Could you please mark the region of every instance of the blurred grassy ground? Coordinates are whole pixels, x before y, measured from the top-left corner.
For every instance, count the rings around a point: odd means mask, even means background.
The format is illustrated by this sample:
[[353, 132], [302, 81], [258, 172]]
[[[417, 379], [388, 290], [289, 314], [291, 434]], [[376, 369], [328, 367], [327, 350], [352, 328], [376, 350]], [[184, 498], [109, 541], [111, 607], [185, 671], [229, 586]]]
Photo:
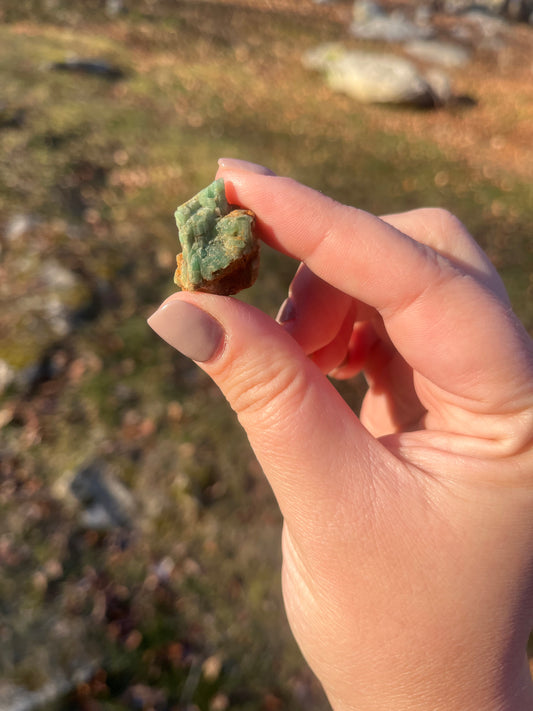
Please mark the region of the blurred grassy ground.
[[[463, 219], [500, 269], [519, 315], [533, 329], [531, 228], [533, 208], [531, 185], [524, 172], [506, 164], [489, 167], [431, 141], [436, 114], [358, 106], [346, 97], [334, 95], [299, 64], [302, 51], [318, 42], [337, 38], [343, 31], [335, 16], [317, 9], [306, 14], [263, 2], [260, 11], [250, 3], [136, 0], [128, 3], [128, 13], [109, 19], [100, 3], [5, 1], [0, 12], [0, 102], [0, 221], [5, 228], [1, 244], [0, 357], [16, 369], [38, 365], [31, 378], [8, 389], [0, 401], [0, 677], [39, 690], [57, 671], [89, 663], [90, 671], [59, 708], [91, 710], [142, 708], [219, 710], [328, 708], [288, 633], [279, 592], [280, 517], [245, 438], [224, 401], [205, 376], [159, 341], [145, 325], [145, 318], [173, 288], [172, 276], [177, 237], [171, 214], [176, 206], [212, 180], [220, 154], [246, 158], [292, 176], [339, 199], [381, 214], [431, 204], [446, 206]], [[19, 306], [38, 280], [34, 269], [19, 266], [29, 254], [41, 262], [52, 258], [76, 275], [84, 300], [74, 329], [53, 337], [30, 326]], [[101, 532], [85, 527], [67, 489], [72, 475], [88, 462], [104, 462], [134, 494], [137, 509], [132, 526]], [[296, 265], [265, 249], [260, 279], [243, 297], [274, 315]], [[123, 70], [121, 79], [50, 70], [50, 64], [75, 56], [102, 59]], [[451, 133], [460, 131], [467, 109], [440, 114]], [[24, 216], [29, 227], [9, 241], [5, 235], [15, 215]], [[519, 120], [532, 108], [529, 95], [513, 97], [522, 107]], [[348, 394], [356, 406], [361, 388], [357, 383]], [[488, 111], [481, 95], [479, 105], [467, 111]], [[479, 86], [463, 87], [475, 95]]]

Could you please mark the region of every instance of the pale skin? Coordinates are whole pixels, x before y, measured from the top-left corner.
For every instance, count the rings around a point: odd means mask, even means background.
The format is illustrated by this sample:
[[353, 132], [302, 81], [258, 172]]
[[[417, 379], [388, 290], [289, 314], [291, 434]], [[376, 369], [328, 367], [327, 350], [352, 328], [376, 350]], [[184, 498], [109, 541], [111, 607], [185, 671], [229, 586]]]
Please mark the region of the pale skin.
[[[213, 355], [199, 365], [215, 380], [236, 412], [276, 496], [284, 518], [282, 586], [288, 618], [296, 639], [336, 711], [524, 711], [533, 709], [533, 690], [525, 648], [533, 619], [533, 345], [513, 312], [498, 274], [461, 222], [444, 211], [426, 209], [379, 218], [336, 202], [289, 179], [276, 177], [260, 166], [229, 160], [221, 161], [218, 177], [225, 177], [228, 201], [256, 212], [261, 238], [303, 262], [290, 287], [290, 302], [281, 309], [279, 323], [254, 308], [233, 298], [181, 292], [166, 302], [185, 301], [200, 308], [220, 323], [225, 336]], [[333, 387], [330, 377], [349, 379], [363, 371], [369, 386], [359, 415], [353, 412]], [[172, 326], [155, 330], [172, 342]]]

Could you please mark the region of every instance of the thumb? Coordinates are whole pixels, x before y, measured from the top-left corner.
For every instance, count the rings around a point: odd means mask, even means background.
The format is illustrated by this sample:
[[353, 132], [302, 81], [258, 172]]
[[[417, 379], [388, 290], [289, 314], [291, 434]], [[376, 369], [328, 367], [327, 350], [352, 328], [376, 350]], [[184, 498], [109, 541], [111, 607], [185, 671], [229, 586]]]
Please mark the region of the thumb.
[[235, 299], [207, 294], [179, 292], [168, 298], [149, 320], [149, 325], [172, 346], [194, 360], [216, 382], [237, 414], [261, 465], [272, 486], [283, 514], [289, 523], [322, 524], [338, 511], [339, 502], [346, 498], [348, 479], [361, 491], [379, 456], [386, 457], [388, 453], [363, 427], [355, 415], [328, 380], [280, 325], [256, 308]]

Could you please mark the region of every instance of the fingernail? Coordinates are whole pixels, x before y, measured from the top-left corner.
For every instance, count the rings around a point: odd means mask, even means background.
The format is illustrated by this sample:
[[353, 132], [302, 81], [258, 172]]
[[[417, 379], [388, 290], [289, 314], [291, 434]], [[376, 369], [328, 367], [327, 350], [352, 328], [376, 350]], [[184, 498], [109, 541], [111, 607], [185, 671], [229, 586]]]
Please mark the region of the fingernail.
[[346, 355], [342, 362], [338, 365], [336, 366], [332, 369], [330, 371], [327, 375], [332, 378], [337, 378], [337, 376], [348, 363], [349, 361], [348, 355]]
[[218, 165], [222, 168], [233, 169], [264, 175], [271, 176], [275, 175], [271, 170], [259, 164], [254, 163], [238, 159], [228, 158], [220, 158], [218, 161]]
[[203, 310], [187, 302], [176, 299], [166, 301], [148, 320], [148, 324], [163, 340], [186, 356], [198, 362], [204, 362], [210, 360], [215, 354], [224, 340], [224, 332], [220, 323]]
[[294, 320], [296, 315], [294, 303], [289, 296], [283, 303], [280, 308], [276, 319], [278, 323], [283, 324], [288, 322]]

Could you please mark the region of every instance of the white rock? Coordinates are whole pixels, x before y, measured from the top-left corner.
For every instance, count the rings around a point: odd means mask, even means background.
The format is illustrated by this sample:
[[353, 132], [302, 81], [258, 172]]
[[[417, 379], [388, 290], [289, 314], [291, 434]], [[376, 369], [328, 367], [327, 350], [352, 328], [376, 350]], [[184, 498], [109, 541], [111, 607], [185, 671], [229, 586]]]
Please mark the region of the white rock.
[[422, 40], [416, 40], [405, 45], [405, 51], [412, 56], [424, 62], [437, 65], [448, 68], [454, 68], [463, 66], [469, 62], [470, 58], [470, 53], [467, 49], [456, 44], [443, 42]]
[[302, 58], [302, 62], [305, 67], [309, 69], [326, 70], [332, 64], [337, 62], [345, 56], [347, 51], [341, 43], [335, 42], [324, 43], [305, 52]]
[[410, 61], [392, 54], [380, 54], [361, 51], [349, 51], [336, 43], [323, 45], [307, 53], [303, 59], [305, 66], [323, 71], [329, 86], [336, 91], [342, 92], [363, 103], [393, 103], [423, 105], [431, 105], [434, 100], [434, 93], [426, 80], [420, 74]]
[[53, 334], [59, 337], [65, 337], [71, 330], [71, 319], [69, 310], [56, 294], [50, 294], [47, 300], [43, 302], [43, 314]]
[[473, 25], [484, 38], [494, 38], [506, 32], [509, 24], [499, 17], [494, 16], [478, 10], [477, 8], [474, 8], [463, 15], [464, 20]]
[[79, 283], [79, 277], [54, 259], [48, 259], [42, 262], [39, 271], [39, 276], [43, 283], [50, 287], [59, 291], [67, 290], [75, 288]]
[[34, 229], [38, 225], [38, 221], [34, 216], [26, 214], [16, 214], [11, 217], [7, 223], [4, 234], [7, 241], [12, 242], [16, 241]]

